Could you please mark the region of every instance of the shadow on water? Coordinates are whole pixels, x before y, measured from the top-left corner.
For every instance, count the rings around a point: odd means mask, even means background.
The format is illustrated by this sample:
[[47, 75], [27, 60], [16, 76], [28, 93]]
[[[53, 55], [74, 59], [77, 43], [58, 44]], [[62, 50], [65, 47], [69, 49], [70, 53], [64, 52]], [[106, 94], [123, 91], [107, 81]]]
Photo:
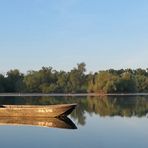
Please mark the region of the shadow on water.
[[71, 118], [72, 118], [77, 121], [79, 125], [85, 125], [86, 119], [86, 113], [90, 115], [96, 114], [102, 117], [108, 116], [113, 117], [111, 116], [130, 117], [134, 117], [132, 116], [140, 117], [147, 116], [148, 110], [148, 96], [109, 96], [111, 97], [104, 96], [101, 96], [97, 97], [0, 97], [0, 105], [4, 104], [31, 105], [47, 105], [54, 104], [71, 103], [75, 103], [79, 104], [75, 111], [71, 114]]

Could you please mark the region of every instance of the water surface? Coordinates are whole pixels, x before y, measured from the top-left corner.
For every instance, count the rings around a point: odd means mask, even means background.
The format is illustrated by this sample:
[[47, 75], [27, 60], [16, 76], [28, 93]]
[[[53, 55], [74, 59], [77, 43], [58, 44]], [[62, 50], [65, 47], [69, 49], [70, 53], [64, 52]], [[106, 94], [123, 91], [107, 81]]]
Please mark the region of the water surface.
[[111, 97], [0, 97], [0, 104], [8, 104], [45, 105], [52, 104], [73, 103], [77, 103], [78, 107], [69, 117], [74, 123], [77, 127], [77, 129], [55, 128], [51, 128], [39, 126], [33, 126], [23, 125], [19, 126], [7, 125], [0, 125], [0, 139], [1, 147], [5, 148], [12, 147], [19, 148], [28, 147], [33, 148], [31, 147], [42, 148], [40, 147], [49, 148], [49, 147], [58, 148], [56, 147], [64, 148], [68, 147], [73, 148], [91, 148], [89, 147], [98, 148], [98, 147], [105, 148], [126, 148], [143, 148], [147, 147], [148, 143], [147, 139], [148, 135], [148, 120], [147, 116], [148, 110], [148, 96], [135, 96], [126, 97], [122, 96], [115, 97]]

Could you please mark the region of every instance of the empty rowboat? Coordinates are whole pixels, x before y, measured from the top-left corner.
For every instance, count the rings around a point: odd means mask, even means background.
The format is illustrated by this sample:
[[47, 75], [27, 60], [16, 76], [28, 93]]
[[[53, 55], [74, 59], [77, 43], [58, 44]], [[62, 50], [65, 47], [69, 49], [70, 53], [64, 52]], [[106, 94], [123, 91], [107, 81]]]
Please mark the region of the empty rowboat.
[[67, 116], [75, 109], [76, 105], [77, 104], [61, 104], [59, 105], [1, 105], [0, 108], [0, 117], [9, 117], [7, 116], [16, 117], [25, 117], [23, 116], [30, 117], [56, 117]]

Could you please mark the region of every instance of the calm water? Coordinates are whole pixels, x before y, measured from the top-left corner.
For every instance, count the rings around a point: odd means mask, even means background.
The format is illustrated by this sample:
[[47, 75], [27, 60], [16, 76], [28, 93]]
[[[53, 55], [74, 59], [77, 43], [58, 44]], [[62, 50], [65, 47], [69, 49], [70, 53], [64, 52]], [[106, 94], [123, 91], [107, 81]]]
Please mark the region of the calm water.
[[[91, 148], [89, 147], [96, 148], [146, 148], [148, 145], [148, 96], [140, 97], [121, 97], [68, 97], [67, 98], [61, 97], [0, 97], [0, 104], [29, 104], [38, 105], [66, 103], [77, 103], [78, 107], [69, 117], [77, 127], [77, 129], [58, 128], [54, 128], [42, 127], [43, 122], [40, 122], [40, 126], [31, 126], [20, 125], [22, 126], [2, 125], [0, 127], [0, 144], [2, 148], [14, 147], [15, 148], [25, 148], [23, 147], [32, 148], [50, 148], [67, 148]], [[72, 124], [68, 122], [65, 124]], [[2, 120], [0, 118], [0, 123]]]

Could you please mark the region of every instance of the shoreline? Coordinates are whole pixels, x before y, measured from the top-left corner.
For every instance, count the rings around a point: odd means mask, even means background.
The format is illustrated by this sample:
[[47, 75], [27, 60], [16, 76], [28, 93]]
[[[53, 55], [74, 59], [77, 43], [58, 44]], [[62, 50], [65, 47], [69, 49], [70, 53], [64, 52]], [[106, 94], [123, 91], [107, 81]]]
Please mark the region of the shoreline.
[[56, 97], [67, 97], [65, 96], [73, 97], [77, 96], [78, 97], [93, 96], [91, 97], [100, 96], [148, 96], [148, 93], [110, 93], [106, 94], [92, 93], [78, 93], [74, 94], [70, 93], [65, 94], [63, 93], [52, 93], [48, 94], [38, 93], [0, 93], [0, 97], [4, 96], [8, 97], [6, 96], [11, 96], [9, 97], [14, 96], [14, 97], [17, 96], [15, 97], [20, 96], [29, 96], [27, 97], [31, 96], [35, 96], [33, 97], [38, 96], [45, 96], [49, 97], [47, 96], [51, 97], [49, 96], [53, 97], [51, 96]]

